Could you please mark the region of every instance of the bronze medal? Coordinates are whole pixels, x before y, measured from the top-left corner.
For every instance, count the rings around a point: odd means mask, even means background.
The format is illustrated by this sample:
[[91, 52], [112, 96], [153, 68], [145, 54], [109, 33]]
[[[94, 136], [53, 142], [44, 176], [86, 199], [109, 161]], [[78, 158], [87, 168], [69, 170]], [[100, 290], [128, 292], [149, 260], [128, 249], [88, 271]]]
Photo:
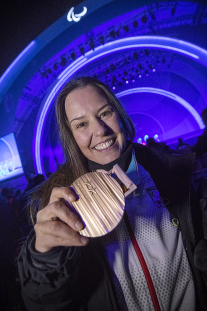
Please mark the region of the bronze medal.
[[[110, 172], [104, 172], [99, 171], [87, 173], [75, 180], [71, 186], [78, 196], [78, 200], [71, 203], [75, 210], [81, 218], [85, 226], [80, 232], [81, 235], [89, 237], [97, 237], [105, 235], [114, 229], [119, 223], [123, 217], [125, 204], [125, 196], [129, 193], [133, 191], [136, 187], [121, 169], [118, 165], [115, 165], [116, 168], [113, 173], [117, 174], [117, 175], [121, 181], [121, 176], [124, 176], [125, 184], [128, 183], [127, 188], [129, 191], [124, 194], [122, 189], [118, 182], [110, 175]], [[118, 174], [116, 173], [118, 168]]]

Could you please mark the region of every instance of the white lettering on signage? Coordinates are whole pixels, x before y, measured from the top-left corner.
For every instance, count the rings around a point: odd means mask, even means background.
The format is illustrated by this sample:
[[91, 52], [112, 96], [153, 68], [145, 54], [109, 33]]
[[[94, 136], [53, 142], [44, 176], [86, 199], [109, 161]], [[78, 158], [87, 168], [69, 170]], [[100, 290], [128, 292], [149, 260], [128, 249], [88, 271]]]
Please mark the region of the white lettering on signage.
[[69, 11], [67, 15], [67, 19], [70, 23], [72, 21], [76, 22], [80, 21], [81, 17], [85, 15], [87, 12], [87, 8], [85, 7], [83, 7], [83, 11], [81, 13], [77, 14], [74, 13], [74, 7], [72, 7]]

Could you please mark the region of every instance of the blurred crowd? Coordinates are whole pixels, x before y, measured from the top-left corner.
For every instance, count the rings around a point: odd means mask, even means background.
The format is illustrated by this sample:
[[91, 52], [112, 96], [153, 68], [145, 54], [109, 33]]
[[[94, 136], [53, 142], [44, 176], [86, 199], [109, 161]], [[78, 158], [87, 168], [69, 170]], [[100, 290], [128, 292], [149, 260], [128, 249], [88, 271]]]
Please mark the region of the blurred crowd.
[[16, 262], [19, 251], [23, 242], [32, 228], [32, 225], [29, 216], [29, 210], [27, 207], [27, 202], [28, 192], [39, 184], [43, 182], [45, 179], [44, 175], [37, 174], [37, 175], [27, 180], [28, 182], [26, 188], [23, 190], [15, 190], [11, 188], [0, 188], [0, 210], [1, 214], [0, 221], [0, 263], [1, 261], [0, 270], [0, 309], [4, 311], [24, 311], [25, 309], [22, 301], [20, 289], [20, 285]]
[[[190, 152], [192, 152], [196, 154], [196, 158], [194, 170], [194, 173], [202, 171], [202, 175], [203, 177], [207, 177], [204, 173], [207, 168], [207, 108], [204, 108], [201, 114], [201, 117], [205, 127], [203, 132], [202, 135], [198, 136], [196, 143], [194, 145], [190, 145], [182, 140], [182, 138], [178, 138], [178, 143], [175, 150], [171, 148], [164, 142], [156, 142], [154, 138], [150, 137], [147, 140], [147, 146], [151, 148], [155, 148], [164, 152], [171, 154], [182, 154]], [[194, 174], [193, 178], [196, 175]]]

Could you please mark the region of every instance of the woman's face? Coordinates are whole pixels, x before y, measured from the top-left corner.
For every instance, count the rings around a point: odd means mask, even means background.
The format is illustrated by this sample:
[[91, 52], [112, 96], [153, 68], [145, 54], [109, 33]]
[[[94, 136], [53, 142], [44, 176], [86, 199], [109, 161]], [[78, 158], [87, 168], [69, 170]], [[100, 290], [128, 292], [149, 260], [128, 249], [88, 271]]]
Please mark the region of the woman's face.
[[101, 164], [106, 164], [118, 158], [122, 154], [126, 147], [126, 133], [118, 116], [104, 95], [101, 95], [95, 87], [91, 86], [87, 86], [83, 88], [76, 89], [67, 96], [65, 103], [65, 108], [70, 128], [77, 143], [82, 152], [88, 159]]

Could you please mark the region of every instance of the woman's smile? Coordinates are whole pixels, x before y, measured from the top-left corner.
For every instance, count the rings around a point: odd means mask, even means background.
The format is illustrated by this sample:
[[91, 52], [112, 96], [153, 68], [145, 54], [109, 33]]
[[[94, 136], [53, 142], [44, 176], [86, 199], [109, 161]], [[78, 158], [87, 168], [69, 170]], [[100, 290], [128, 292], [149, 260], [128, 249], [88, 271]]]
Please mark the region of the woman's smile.
[[110, 139], [105, 142], [97, 144], [94, 148], [99, 151], [104, 151], [110, 147], [115, 143], [115, 139]]

